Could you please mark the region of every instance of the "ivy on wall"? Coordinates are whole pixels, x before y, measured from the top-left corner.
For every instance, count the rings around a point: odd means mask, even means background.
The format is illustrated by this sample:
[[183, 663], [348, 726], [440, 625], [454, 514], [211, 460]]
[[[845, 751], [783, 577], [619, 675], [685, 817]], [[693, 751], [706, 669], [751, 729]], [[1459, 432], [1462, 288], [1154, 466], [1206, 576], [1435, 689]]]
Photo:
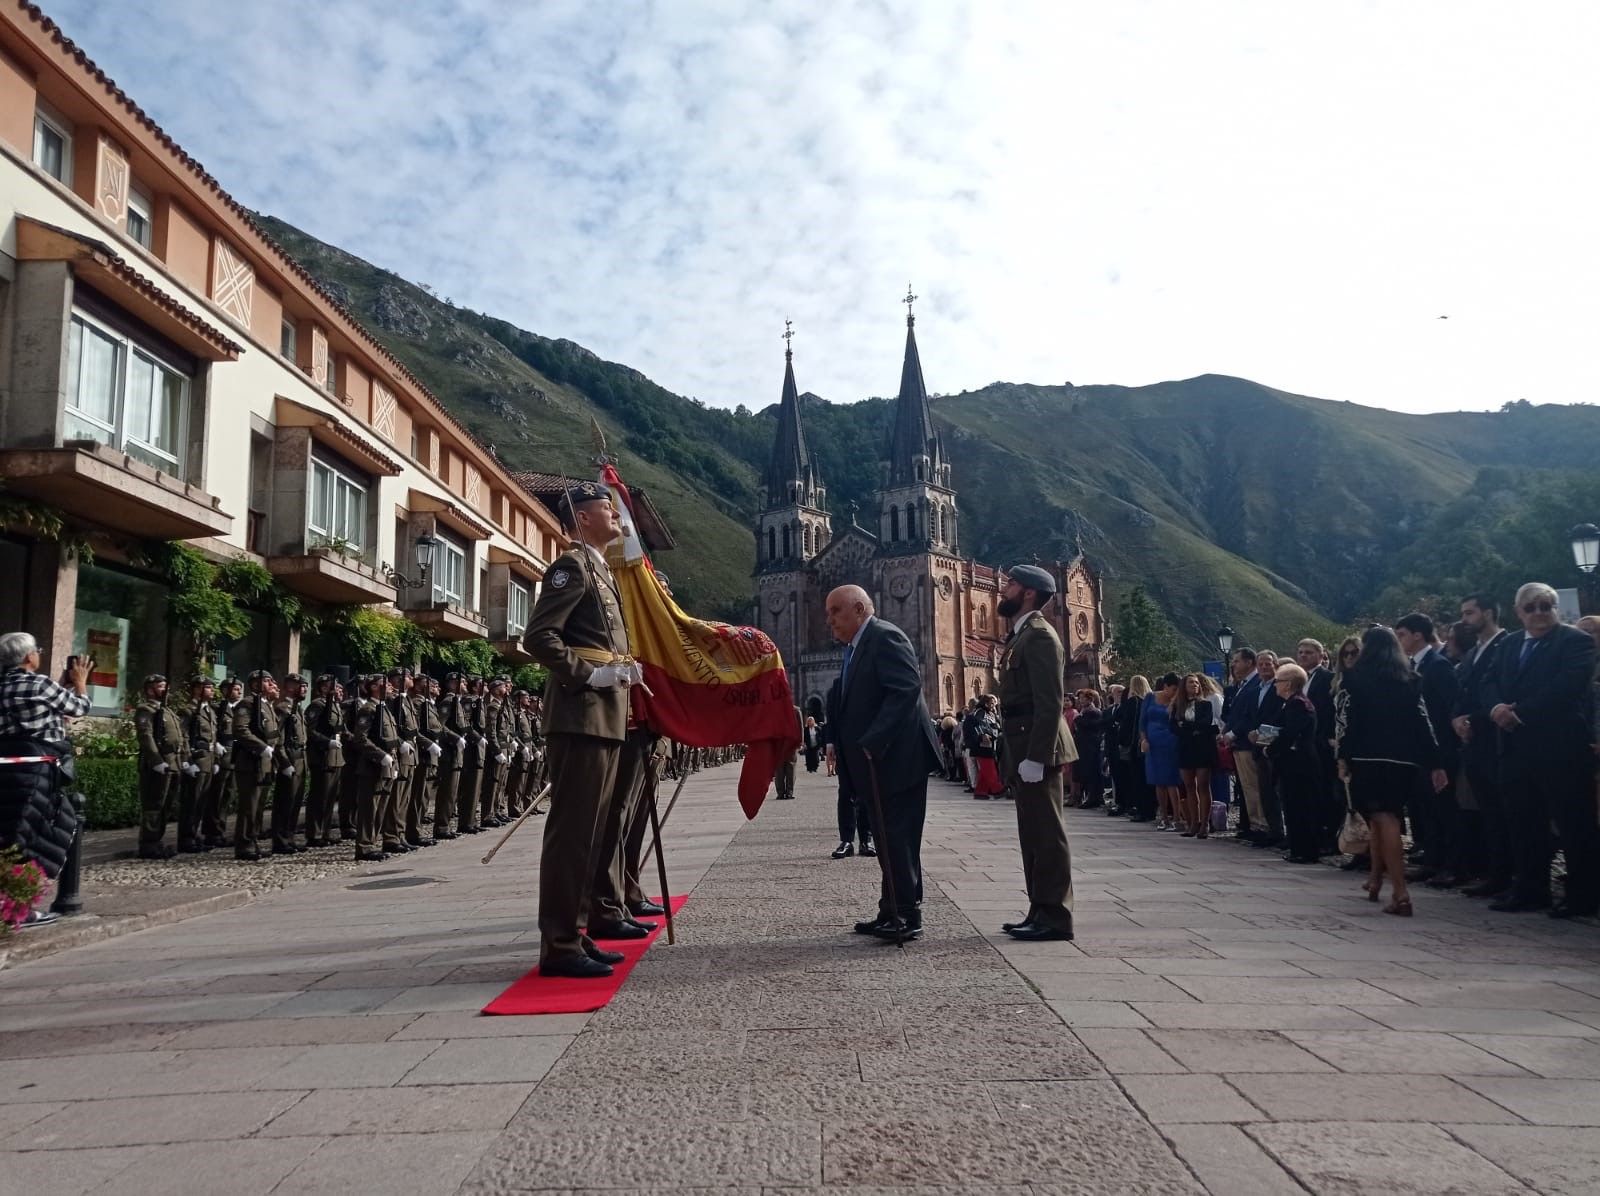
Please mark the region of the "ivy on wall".
[[46, 504], [13, 496], [0, 495], [0, 528], [32, 536], [57, 543], [82, 564], [92, 564], [94, 557], [93, 549], [87, 538], [70, 528], [59, 510]]

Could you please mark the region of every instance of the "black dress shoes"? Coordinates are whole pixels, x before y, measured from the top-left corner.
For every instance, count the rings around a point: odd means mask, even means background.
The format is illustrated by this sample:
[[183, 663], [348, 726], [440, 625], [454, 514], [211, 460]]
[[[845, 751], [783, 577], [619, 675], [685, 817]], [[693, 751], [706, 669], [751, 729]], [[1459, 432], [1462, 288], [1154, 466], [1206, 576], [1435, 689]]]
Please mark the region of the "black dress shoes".
[[1008, 934], [1020, 928], [1027, 928], [1033, 925], [1030, 919], [1025, 918], [1022, 922], [1007, 922], [1002, 924], [1001, 930]]
[[858, 854], [863, 857], [875, 857], [878, 855], [873, 842], [870, 838], [862, 842]]
[[583, 945], [584, 952], [588, 959], [604, 965], [614, 965], [622, 962], [625, 958], [623, 953], [604, 949], [597, 946], [591, 941], [586, 940]]
[[625, 940], [646, 938], [651, 932], [651, 928], [629, 920], [594, 924], [587, 929], [591, 938], [605, 940]]
[[1598, 912], [1594, 906], [1578, 906], [1562, 901], [1549, 910], [1549, 917], [1556, 919], [1567, 919], [1579, 917], [1592, 917]]
[[610, 965], [590, 958], [586, 955], [554, 957], [539, 964], [538, 971], [543, 976], [586, 979], [607, 977], [613, 975], [613, 969]]
[[1072, 941], [1075, 937], [1071, 930], [1058, 929], [1035, 924], [1026, 924], [1015, 928], [1009, 932], [1013, 938], [1022, 941], [1032, 942], [1055, 941]]
[[853, 928], [856, 934], [873, 934], [879, 928], [895, 920], [880, 914], [870, 919], [856, 922]]
[[441, 831], [435, 830], [434, 837], [435, 842], [442, 840], [452, 840], [458, 837], [457, 832], [446, 830]]
[[855, 851], [853, 843], [846, 841], [839, 844], [831, 854], [831, 858], [837, 859], [853, 856]]
[[635, 918], [646, 916], [662, 916], [666, 914], [666, 908], [652, 901], [646, 900], [630, 904], [628, 908], [629, 914]]
[[914, 941], [922, 937], [923, 931], [921, 925], [909, 925], [900, 918], [881, 920], [869, 933], [873, 936], [886, 941], [899, 942]]
[[388, 855], [382, 851], [376, 850], [358, 850], [355, 857], [358, 862], [381, 862], [387, 860]]

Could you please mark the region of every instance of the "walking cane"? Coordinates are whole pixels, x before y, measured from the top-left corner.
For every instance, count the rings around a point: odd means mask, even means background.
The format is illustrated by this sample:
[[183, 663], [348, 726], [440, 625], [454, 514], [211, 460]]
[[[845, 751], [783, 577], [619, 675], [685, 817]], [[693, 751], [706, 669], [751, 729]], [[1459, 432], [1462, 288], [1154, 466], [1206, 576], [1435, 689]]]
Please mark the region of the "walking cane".
[[662, 821], [658, 816], [656, 796], [653, 789], [650, 795], [650, 814], [653, 836], [653, 841], [662, 895], [662, 905], [665, 911], [668, 945], [675, 945], [675, 927], [671, 893], [668, 884], [664, 860], [664, 853], [661, 848], [661, 831]]
[[536, 812], [540, 801], [551, 792], [553, 781], [545, 786], [530, 804], [527, 810], [508, 828], [504, 834], [482, 858], [481, 863], [488, 864], [499, 850], [530, 816]]
[[[676, 804], [690, 774], [686, 768], [679, 778], [673, 795], [660, 819], [660, 826], [665, 826]], [[640, 864], [641, 870], [649, 861], [659, 840], [657, 836], [657, 840], [648, 846]]]
[[894, 884], [892, 848], [887, 835], [887, 827], [882, 804], [877, 772], [871, 754], [863, 749], [863, 755], [866, 760], [870, 783], [870, 790], [878, 838], [879, 857], [895, 919], [898, 924], [895, 934], [896, 948], [904, 949], [905, 922], [898, 913], [899, 906]]

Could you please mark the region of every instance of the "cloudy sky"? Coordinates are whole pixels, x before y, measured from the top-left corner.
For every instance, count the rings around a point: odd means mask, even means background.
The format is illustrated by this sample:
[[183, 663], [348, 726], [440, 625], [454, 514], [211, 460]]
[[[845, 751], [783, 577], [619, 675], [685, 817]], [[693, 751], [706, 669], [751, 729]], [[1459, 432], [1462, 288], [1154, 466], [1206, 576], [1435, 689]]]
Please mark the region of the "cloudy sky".
[[1133, 384], [1223, 371], [1299, 392], [1411, 410], [1497, 407], [1506, 400], [1591, 401], [1600, 391], [1595, 295], [1600, 274], [1600, 169], [1593, 143], [1600, 106], [1600, 4], [1582, 3], [1102, 3], [1006, 0], [834, 3], [353, 0], [44, 0], [65, 31], [240, 199], [451, 297], [546, 335], [569, 337], [710, 404], [764, 406], [779, 393], [783, 320], [794, 319], [799, 384], [840, 402], [896, 389], [907, 282], [916, 288], [919, 338], [930, 389], [948, 393], [998, 380]]

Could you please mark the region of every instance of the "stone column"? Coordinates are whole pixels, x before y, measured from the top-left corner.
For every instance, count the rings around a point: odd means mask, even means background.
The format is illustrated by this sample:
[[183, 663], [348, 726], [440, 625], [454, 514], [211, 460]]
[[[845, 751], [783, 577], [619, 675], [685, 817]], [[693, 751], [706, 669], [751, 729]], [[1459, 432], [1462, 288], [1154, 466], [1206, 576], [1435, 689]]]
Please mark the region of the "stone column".
[[24, 629], [36, 638], [41, 654], [40, 671], [50, 676], [59, 675], [72, 651], [79, 564], [78, 559], [54, 542], [42, 540], [33, 542], [29, 551], [23, 608], [26, 613]]

